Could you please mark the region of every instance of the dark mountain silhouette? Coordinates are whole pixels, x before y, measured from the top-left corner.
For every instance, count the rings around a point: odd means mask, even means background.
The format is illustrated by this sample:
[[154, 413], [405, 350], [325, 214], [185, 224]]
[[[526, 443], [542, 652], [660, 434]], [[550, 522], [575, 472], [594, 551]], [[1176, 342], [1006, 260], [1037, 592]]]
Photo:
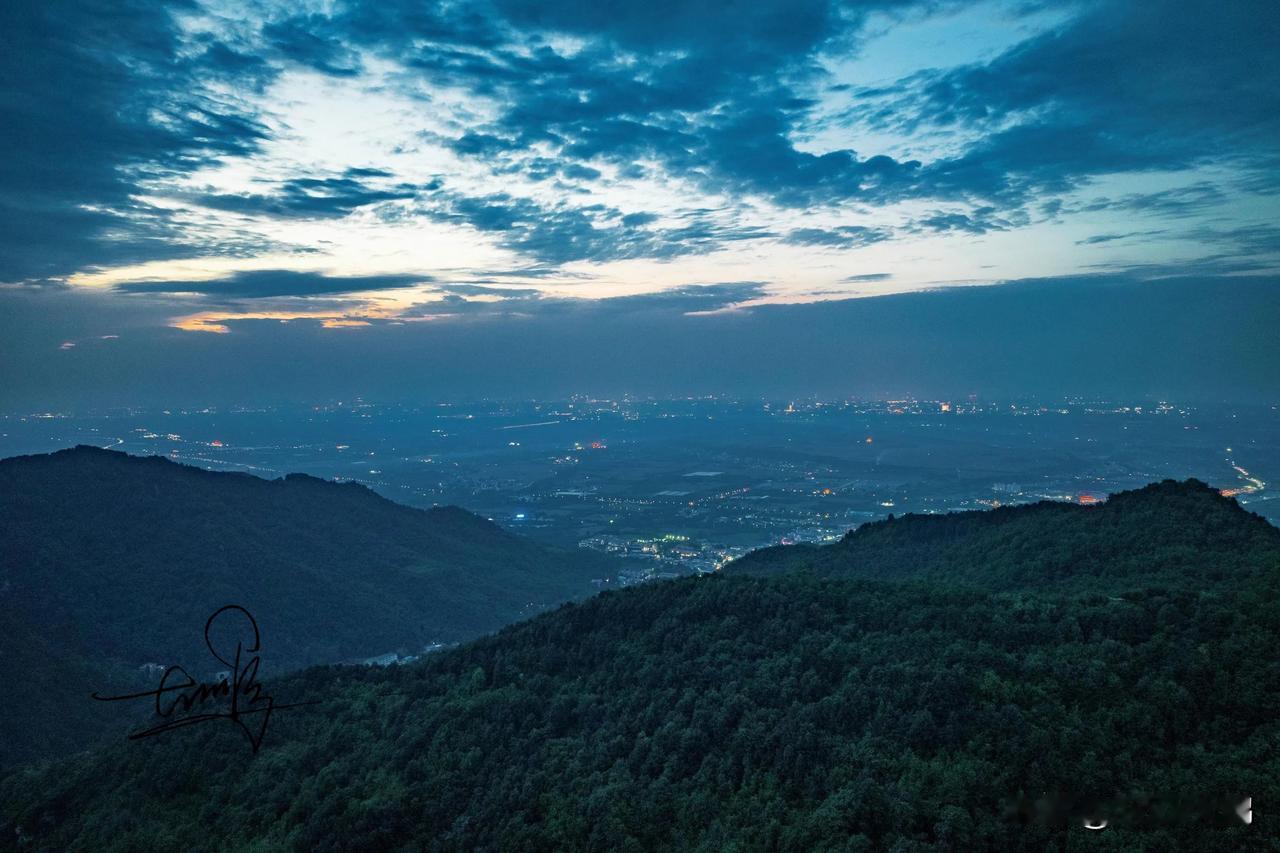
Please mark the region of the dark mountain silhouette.
[[118, 719], [120, 711], [87, 701], [88, 692], [137, 683], [142, 664], [180, 664], [199, 677], [222, 668], [205, 649], [202, 633], [206, 618], [223, 604], [240, 604], [254, 615], [263, 633], [263, 671], [276, 675], [291, 669], [472, 638], [557, 603], [593, 592], [590, 580], [612, 572], [605, 558], [545, 548], [456, 507], [419, 510], [396, 504], [357, 484], [339, 484], [297, 474], [270, 481], [244, 474], [212, 472], [154, 457], [140, 458], [85, 446], [46, 455], [0, 460], [0, 636], [5, 637], [0, 676], [18, 695], [1, 709], [0, 764], [80, 745], [104, 714]]
[[[279, 715], [257, 756], [230, 725], [203, 725], [140, 742], [117, 741], [53, 765], [16, 770], [0, 782], [0, 835], [30, 850], [530, 850], [1063, 851], [1068, 849], [1233, 851], [1274, 849], [1275, 829], [1261, 804], [1280, 802], [1280, 666], [1280, 533], [1197, 483], [1164, 484], [1113, 497], [1108, 506], [1086, 509], [1040, 505], [982, 514], [900, 519], [867, 528], [831, 549], [780, 549], [746, 560], [743, 569], [608, 593], [561, 608], [404, 668], [310, 668], [269, 685], [282, 700], [321, 703]], [[1230, 807], [1250, 795], [1260, 817], [1246, 827]], [[1112, 821], [1103, 835], [1082, 828], [1089, 815]], [[875, 568], [896, 581], [864, 579]], [[1160, 556], [1140, 567], [1147, 549]]]

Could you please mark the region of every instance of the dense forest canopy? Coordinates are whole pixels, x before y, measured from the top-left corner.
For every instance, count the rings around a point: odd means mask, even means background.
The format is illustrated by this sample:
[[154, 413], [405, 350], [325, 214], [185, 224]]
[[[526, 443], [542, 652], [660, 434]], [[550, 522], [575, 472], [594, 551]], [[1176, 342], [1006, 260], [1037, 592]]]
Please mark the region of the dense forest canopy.
[[[936, 519], [906, 518], [867, 528], [828, 550], [792, 549], [761, 554], [736, 571], [612, 592], [559, 609], [410, 666], [379, 671], [331, 666], [306, 670], [269, 685], [280, 700], [320, 703], [279, 714], [257, 756], [230, 725], [203, 725], [140, 742], [115, 742], [59, 763], [17, 770], [0, 783], [0, 837], [17, 838], [21, 850], [569, 850], [1169, 850], [1272, 850], [1278, 836], [1269, 804], [1280, 802], [1280, 662], [1280, 532], [1197, 483], [1165, 484], [1114, 497], [1106, 508], [1030, 507]], [[1225, 805], [1252, 795], [1260, 817], [1247, 827]], [[1089, 815], [1111, 819], [1104, 832], [1082, 827]]]
[[772, 574], [806, 571], [820, 577], [926, 581], [970, 584], [993, 590], [1054, 590], [1088, 592], [1136, 588], [1145, 584], [1205, 587], [1231, 583], [1252, 572], [1277, 553], [1278, 529], [1200, 481], [1168, 481], [1113, 495], [1103, 504], [1081, 505], [1049, 501], [990, 510], [931, 515], [913, 514], [865, 524], [830, 546], [784, 546], [759, 550], [730, 565], [731, 573]]
[[545, 548], [454, 506], [420, 510], [393, 503], [354, 483], [337, 484], [298, 474], [271, 481], [243, 474], [207, 471], [155, 457], [141, 458], [84, 446], [47, 455], [0, 460], [0, 636], [5, 637], [0, 676], [18, 699], [0, 706], [0, 765], [79, 747], [121, 713], [83, 702], [90, 691], [133, 685], [143, 664], [181, 664], [201, 675], [221, 668], [205, 648], [201, 628], [214, 609], [235, 603], [250, 610], [264, 631], [263, 670], [277, 675], [295, 668], [469, 639], [594, 589], [590, 581], [615, 571], [604, 556]]

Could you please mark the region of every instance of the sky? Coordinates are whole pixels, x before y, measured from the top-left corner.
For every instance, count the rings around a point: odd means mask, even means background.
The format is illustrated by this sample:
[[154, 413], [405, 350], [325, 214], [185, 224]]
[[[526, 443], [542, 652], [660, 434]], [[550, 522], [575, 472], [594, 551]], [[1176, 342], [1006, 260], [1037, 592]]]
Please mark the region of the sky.
[[474, 2], [18, 0], [0, 5], [0, 407], [251, 401], [364, 394], [410, 398], [577, 393], [1102, 394], [1276, 401], [1280, 396], [1280, 6], [1272, 0], [1159, 0], [768, 2], [501, 0]]

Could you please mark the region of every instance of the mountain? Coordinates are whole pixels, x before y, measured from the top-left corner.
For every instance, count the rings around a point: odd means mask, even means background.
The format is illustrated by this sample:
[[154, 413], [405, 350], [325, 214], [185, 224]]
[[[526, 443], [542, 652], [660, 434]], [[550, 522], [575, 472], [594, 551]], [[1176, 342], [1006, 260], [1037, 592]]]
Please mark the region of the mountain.
[[965, 583], [992, 590], [1100, 591], [1140, 587], [1144, 583], [1172, 583], [1200, 587], [1228, 582], [1254, 569], [1253, 561], [1273, 559], [1280, 540], [1276, 528], [1200, 481], [1167, 481], [1113, 495], [1102, 504], [1079, 505], [1047, 501], [992, 510], [931, 515], [912, 514], [862, 525], [835, 544], [820, 546], [784, 546], [759, 550], [729, 565], [732, 573], [766, 575], [805, 571], [818, 577]]
[[[1165, 484], [1115, 497], [1110, 510], [1032, 507], [945, 519], [899, 519], [858, 534], [858, 571], [774, 571], [789, 559], [813, 567], [814, 548], [768, 553], [769, 574], [735, 571], [603, 593], [402, 668], [311, 668], [268, 685], [278, 702], [318, 702], [277, 713], [257, 755], [225, 719], [135, 742], [119, 740], [54, 764], [17, 770], [0, 781], [0, 838], [16, 839], [19, 850], [581, 850], [1010, 851], [1269, 850], [1280, 835], [1273, 804], [1280, 801], [1280, 664], [1280, 533], [1195, 483]], [[1034, 555], [1050, 544], [1065, 555], [1042, 565], [1081, 566], [1083, 578], [1046, 580], [1013, 556], [984, 563], [978, 541], [994, 555]], [[850, 577], [874, 566], [877, 540], [901, 581]], [[1145, 547], [1179, 552], [1139, 570], [1128, 561]], [[1231, 812], [1250, 795], [1258, 816], [1247, 826]], [[1228, 541], [1244, 550], [1217, 570]], [[1084, 829], [1084, 818], [1108, 819], [1105, 832]]]
[[148, 680], [138, 669], [146, 664], [181, 664], [198, 676], [223, 668], [204, 647], [203, 626], [214, 610], [228, 603], [244, 606], [263, 632], [263, 672], [273, 675], [314, 663], [330, 663], [471, 638], [552, 605], [594, 591], [590, 581], [614, 572], [606, 558], [545, 548], [453, 506], [421, 510], [396, 504], [357, 484], [337, 484], [298, 474], [275, 480], [197, 469], [157, 457], [141, 458], [84, 446], [47, 455], [0, 460], [0, 635], [5, 636], [0, 675], [19, 695], [0, 710], [0, 765], [77, 747], [120, 715], [119, 709], [86, 700], [91, 691], [110, 693]]

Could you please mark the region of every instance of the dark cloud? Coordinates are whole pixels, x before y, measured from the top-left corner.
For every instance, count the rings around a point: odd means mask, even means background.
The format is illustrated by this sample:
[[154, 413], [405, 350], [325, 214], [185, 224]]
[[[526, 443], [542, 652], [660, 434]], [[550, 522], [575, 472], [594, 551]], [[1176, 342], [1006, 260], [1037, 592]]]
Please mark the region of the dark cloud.
[[688, 285], [657, 292], [599, 300], [592, 300], [592, 304], [582, 306], [589, 311], [616, 315], [621, 319], [633, 317], [646, 312], [673, 313], [684, 314], [716, 311], [764, 296], [766, 292], [764, 283], [755, 281], [693, 285]]
[[[209, 190], [178, 197], [217, 210], [284, 218], [340, 217], [366, 206], [409, 201], [426, 217], [469, 224], [537, 266], [688, 255], [773, 235], [770, 229], [733, 224], [759, 199], [799, 210], [918, 201], [943, 208], [914, 221], [907, 231], [982, 234], [1025, 226], [1034, 210], [1048, 217], [1116, 211], [1169, 218], [1203, 215], [1236, 192], [1275, 193], [1280, 133], [1280, 64], [1270, 61], [1280, 30], [1274, 1], [1091, 0], [1060, 7], [1063, 22], [981, 62], [920, 72], [872, 89], [832, 84], [821, 60], [857, 56], [871, 14], [930, 14], [958, 4], [945, 0], [766, 0], [735, 4], [580, 0], [481, 0], [475, 3], [351, 2], [208, 32], [180, 33], [176, 18], [201, 11], [196, 0], [57, 0], [20, 2], [0, 6], [0, 76], [9, 94], [0, 107], [0, 281], [56, 276], [79, 268], [167, 257], [244, 251], [245, 243], [181, 227], [173, 211], [144, 204], [140, 189], [258, 149], [268, 131], [241, 97], [262, 91], [282, 67], [302, 66], [346, 78], [390, 59], [401, 69], [386, 82], [430, 111], [432, 89], [450, 87], [487, 101], [483, 116], [425, 136], [497, 176], [520, 175], [560, 195], [556, 204], [490, 192], [467, 195], [436, 182], [414, 187], [375, 167], [296, 176], [240, 194]], [[620, 178], [674, 178], [735, 208], [722, 216], [617, 209], [591, 203], [590, 191]], [[854, 139], [861, 129], [902, 133], [909, 141], [941, 139], [946, 154], [932, 160], [844, 148], [822, 151], [799, 143], [826, 128], [814, 92], [849, 100], [841, 121]], [[1079, 190], [1097, 177], [1132, 171], [1173, 171], [1217, 163], [1235, 180], [1068, 204], [1055, 197]], [[881, 235], [802, 228], [780, 236], [786, 242], [848, 249]], [[1019, 3], [1008, 15], [1044, 9], [1043, 3]]]
[[1253, 275], [1275, 271], [1277, 264], [1275, 260], [1256, 259], [1242, 256], [1239, 252], [1219, 252], [1188, 259], [1166, 260], [1142, 263], [1121, 259], [1081, 265], [1087, 273], [1132, 275], [1147, 278], [1213, 277], [1246, 274]]
[[1245, 192], [1269, 196], [1280, 193], [1280, 153], [1273, 157], [1260, 159], [1241, 170], [1241, 174], [1234, 182], [1235, 186]]
[[1122, 240], [1130, 240], [1136, 237], [1144, 237], [1155, 236], [1167, 233], [1164, 229], [1127, 232], [1121, 233], [1111, 233], [1094, 235], [1074, 242], [1077, 245], [1100, 245]]
[[803, 246], [824, 246], [840, 248], [849, 248], [868, 245], [891, 239], [892, 232], [886, 229], [861, 226], [838, 226], [830, 229], [818, 228], [801, 228], [791, 231], [782, 241], [788, 244]]
[[920, 163], [916, 161], [901, 162], [882, 155], [861, 159], [852, 150], [838, 150], [819, 155], [796, 149], [790, 140], [792, 121], [785, 112], [772, 105], [734, 116], [704, 130], [695, 150], [713, 168], [703, 183], [708, 190], [764, 194], [779, 204], [800, 207], [855, 201], [884, 203], [915, 194], [920, 176]]
[[[824, 0], [762, 0], [730, 6], [667, 0], [648, 2], [633, 0], [604, 4], [583, 0], [497, 0], [495, 6], [516, 26], [596, 37], [603, 36], [622, 49], [640, 51], [694, 51], [712, 54], [741, 67], [763, 60], [775, 66], [780, 58], [806, 52], [846, 25], [839, 7]], [[885, 3], [849, 3], [846, 12], [856, 13], [858, 7], [884, 7], [902, 4]]]
[[770, 231], [758, 227], [724, 224], [713, 210], [696, 209], [677, 212], [670, 217], [672, 223], [663, 227], [651, 227], [657, 218], [648, 213], [628, 214], [602, 204], [574, 205], [562, 202], [549, 207], [531, 199], [497, 193], [475, 197], [443, 190], [424, 200], [418, 211], [437, 220], [464, 223], [482, 232], [494, 234], [501, 245], [538, 262], [553, 265], [585, 260], [599, 262], [641, 258], [665, 259], [713, 251], [737, 241], [761, 239], [772, 236]]
[[1104, 211], [1119, 211], [1143, 214], [1153, 214], [1162, 218], [1173, 219], [1199, 215], [1226, 202], [1228, 197], [1216, 185], [1205, 182], [1198, 182], [1191, 185], [1153, 192], [1127, 194], [1118, 198], [1101, 197], [1074, 208], [1065, 208], [1070, 212], [1094, 213]]
[[1124, 239], [1133, 236], [1133, 232], [1121, 234], [1105, 234], [1095, 235], [1076, 241], [1076, 245], [1093, 245], [1106, 243]]
[[[519, 307], [513, 307], [511, 303], [520, 303], [522, 299], [504, 300], [498, 303], [467, 298], [461, 294], [446, 293], [440, 299], [415, 303], [397, 314], [394, 320], [382, 322], [390, 324], [397, 324], [407, 321], [443, 317], [453, 317], [473, 315], [490, 317], [519, 313]], [[532, 300], [537, 297], [525, 297]]]
[[1081, 241], [1077, 244], [1105, 243], [1113, 239], [1158, 236], [1173, 242], [1176, 247], [1192, 247], [1202, 253], [1194, 257], [1180, 257], [1186, 250], [1177, 248], [1171, 250], [1169, 259], [1142, 263], [1120, 260], [1112, 260], [1086, 265], [1087, 269], [1155, 277], [1168, 277], [1198, 275], [1222, 275], [1274, 271], [1280, 264], [1280, 226], [1268, 224], [1255, 224], [1243, 226], [1227, 227], [1200, 225], [1177, 230], [1161, 229], [1149, 232], [1134, 232], [1130, 234], [1106, 235]]
[[[1198, 276], [1220, 276], [1245, 273], [1274, 272], [1280, 265], [1280, 226], [1268, 223], [1226, 227], [1216, 224], [1202, 224], [1180, 229], [1163, 229], [1155, 233], [1173, 243], [1168, 258], [1140, 263], [1118, 259], [1089, 264], [1084, 268], [1109, 273], [1118, 271], [1128, 275], [1161, 278]], [[1188, 257], [1188, 250], [1199, 253]]]
[[431, 277], [418, 275], [328, 276], [323, 274], [288, 270], [257, 270], [240, 272], [225, 278], [203, 281], [170, 281], [121, 283], [115, 286], [117, 291], [134, 294], [183, 293], [226, 298], [257, 298], [287, 296], [309, 296], [343, 294], [386, 289], [410, 287], [432, 281]]
[[230, 44], [208, 33], [191, 35], [187, 48], [192, 54], [192, 66], [199, 69], [200, 78], [224, 82], [237, 88], [260, 92], [277, 74], [269, 62], [250, 44]]
[[375, 169], [348, 169], [342, 176], [322, 178], [309, 177], [284, 180], [273, 186], [269, 192], [236, 194], [216, 193], [191, 194], [185, 198], [202, 206], [231, 212], [287, 218], [320, 218], [345, 216], [360, 207], [387, 201], [410, 199], [418, 192], [418, 188], [403, 184], [382, 187], [371, 184], [370, 179], [385, 178], [389, 173]]
[[[541, 181], [558, 173], [557, 162], [607, 161], [627, 170], [648, 159], [714, 193], [764, 196], [781, 205], [802, 207], [857, 201], [878, 204], [916, 198], [969, 202], [1007, 212], [1001, 222], [989, 215], [938, 218], [922, 227], [980, 233], [1026, 224], [1017, 211], [1039, 196], [1070, 192], [1092, 177], [1126, 171], [1179, 170], [1198, 163], [1275, 153], [1280, 107], [1280, 73], [1264, 60], [1275, 41], [1277, 16], [1269, 0], [1247, 0], [1224, 10], [1206, 2], [1082, 3], [1066, 23], [1022, 42], [989, 62], [921, 73], [877, 90], [852, 90], [851, 117], [872, 127], [909, 133], [938, 128], [967, 132], [974, 138], [957, 153], [927, 164], [841, 149], [818, 154], [798, 149], [792, 140], [814, 106], [796, 93], [819, 78], [814, 60], [825, 51], [853, 50], [865, 14], [910, 5], [889, 2], [848, 4], [763, 2], [741, 6], [675, 3], [658, 14], [649, 4], [552, 2], [495, 2], [484, 25], [469, 11], [458, 18], [392, 3], [352, 12], [346, 24], [364, 43], [492, 97], [503, 107], [496, 119], [446, 142], [459, 152]], [[579, 34], [585, 44], [570, 58], [536, 41], [536, 32]], [[1150, 197], [1152, 214], [1196, 200]], [[449, 46], [457, 38], [469, 39], [482, 49]], [[417, 48], [425, 38], [436, 46], [425, 52]]]
[[132, 261], [192, 253], [174, 240], [168, 212], [146, 207], [136, 198], [139, 181], [184, 173], [227, 156], [250, 153], [264, 136], [263, 128], [237, 105], [210, 95], [201, 84], [205, 70], [198, 64], [203, 58], [224, 69], [244, 59], [229, 52], [205, 50], [190, 57], [181, 56], [173, 14], [195, 11], [194, 3], [174, 2], [165, 5], [137, 0], [22, 0], [0, 4], [0, 75], [5, 93], [0, 105], [0, 282], [63, 274], [87, 264]]
[[892, 273], [869, 273], [865, 274], [859, 274], [842, 277], [841, 282], [848, 283], [865, 283], [889, 280], [893, 277]]
[[[765, 295], [765, 283], [748, 281], [710, 284], [686, 285], [658, 292], [605, 298], [577, 298], [544, 295], [533, 289], [505, 289], [457, 285], [442, 285], [436, 289], [446, 295], [441, 299], [417, 304], [394, 319], [400, 319], [442, 315], [503, 316], [514, 313], [535, 317], [574, 317], [578, 322], [611, 324], [627, 322], [653, 314], [678, 316], [686, 314], [719, 311]], [[476, 296], [500, 296], [499, 300], [466, 298]]]
[[262, 36], [279, 54], [288, 59], [334, 76], [353, 76], [361, 72], [362, 66], [358, 53], [349, 48], [341, 39], [325, 32], [325, 19], [317, 15], [309, 15], [272, 23], [263, 27]]
[[[559, 174], [595, 181], [597, 170], [583, 161], [605, 160], [633, 175], [643, 170], [636, 161], [653, 160], [714, 192], [757, 193], [792, 206], [895, 197], [912, 186], [919, 164], [878, 156], [863, 158], [848, 149], [816, 155], [796, 149], [790, 137], [813, 103], [795, 96], [792, 86], [818, 76], [817, 53], [852, 39], [868, 13], [914, 5], [896, 0], [838, 4], [821, 0], [769, 0], [737, 5], [621, 2], [603, 6], [571, 0], [531, 3], [498, 1], [491, 4], [427, 7], [405, 1], [353, 6], [323, 24], [323, 31], [392, 57], [442, 84], [454, 84], [491, 98], [501, 107], [495, 119], [442, 142], [459, 154], [485, 160], [496, 172], [515, 171], [537, 181]], [[544, 33], [577, 35], [585, 41], [570, 57], [540, 41]]]
[[1234, 247], [1241, 257], [1269, 256], [1276, 261], [1280, 261], [1280, 225], [1270, 224], [1257, 224], [1252, 225], [1222, 228], [1210, 226], [1200, 226], [1187, 230], [1182, 236], [1189, 242], [1220, 246], [1225, 245]]
[[560, 168], [560, 173], [570, 179], [586, 181], [594, 181], [599, 179], [602, 173], [599, 170], [577, 164], [569, 164]]
[[650, 224], [659, 218], [657, 215], [649, 212], [637, 212], [624, 215], [621, 219], [622, 226], [631, 227], [639, 227]]
[[910, 230], [938, 233], [957, 232], [975, 235], [983, 235], [993, 231], [1005, 231], [1022, 224], [1026, 224], [1027, 218], [1025, 214], [1017, 210], [1007, 217], [999, 215], [994, 207], [984, 206], [972, 209], [969, 213], [938, 211], [914, 221]]
[[448, 284], [438, 286], [437, 290], [447, 293], [464, 297], [469, 296], [496, 296], [506, 299], [517, 299], [536, 298], [541, 291], [531, 288], [499, 288], [473, 284]]
[[1095, 176], [1131, 171], [1173, 171], [1208, 162], [1231, 163], [1236, 167], [1274, 156], [1280, 136], [1280, 65], [1269, 60], [1280, 37], [1280, 17], [1272, 0], [1247, 0], [1226, 4], [1197, 0], [1085, 3], [1083, 12], [1062, 25], [1019, 44], [990, 61], [953, 69], [922, 72], [880, 92], [866, 92], [855, 114], [873, 126], [913, 133], [936, 127], [987, 131], [964, 154], [928, 166], [923, 177], [933, 193], [975, 196], [1018, 205], [1034, 194], [1064, 192]]
[[550, 322], [607, 326], [632, 322], [644, 322], [646, 317], [678, 317], [683, 315], [719, 311], [765, 294], [763, 284], [756, 282], [736, 282], [722, 284], [688, 285], [659, 292], [606, 298], [579, 298], [545, 295], [535, 290], [523, 289], [508, 290], [460, 285], [445, 285], [437, 288], [440, 298], [415, 304], [388, 319], [373, 321], [380, 326], [392, 326], [411, 320], [449, 318], [453, 320], [473, 322], [491, 322], [506, 318], [518, 317], [527, 322]]
[[535, 280], [551, 278], [563, 278], [581, 280], [588, 280], [595, 277], [587, 273], [569, 273], [557, 267], [548, 265], [531, 265], [497, 269], [474, 269], [467, 272], [472, 283], [490, 283], [495, 280], [510, 279], [524, 279]]

